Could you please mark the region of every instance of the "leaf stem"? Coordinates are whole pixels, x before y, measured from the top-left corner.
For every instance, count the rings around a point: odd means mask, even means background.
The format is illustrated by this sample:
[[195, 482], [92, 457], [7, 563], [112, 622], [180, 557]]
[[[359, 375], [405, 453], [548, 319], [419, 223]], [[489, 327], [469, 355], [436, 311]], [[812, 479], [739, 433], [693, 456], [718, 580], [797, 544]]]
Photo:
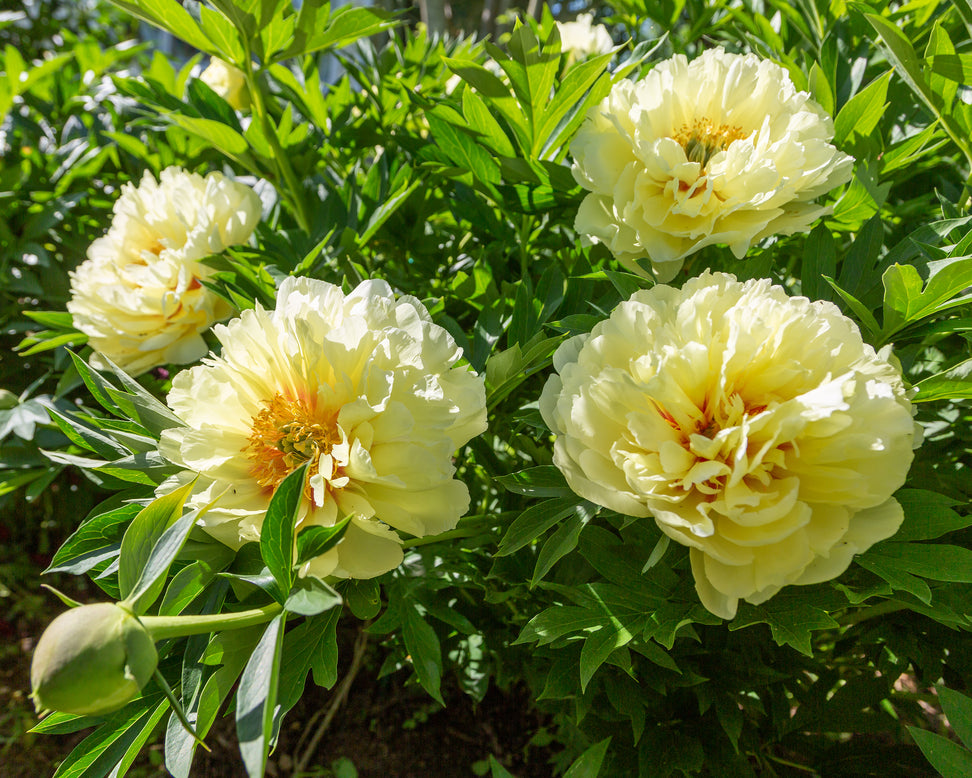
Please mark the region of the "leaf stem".
[[152, 636], [153, 640], [158, 641], [165, 639], [209, 633], [218, 630], [236, 629], [260, 624], [268, 622], [282, 610], [282, 606], [276, 602], [259, 608], [232, 613], [189, 616], [140, 616], [139, 620]]

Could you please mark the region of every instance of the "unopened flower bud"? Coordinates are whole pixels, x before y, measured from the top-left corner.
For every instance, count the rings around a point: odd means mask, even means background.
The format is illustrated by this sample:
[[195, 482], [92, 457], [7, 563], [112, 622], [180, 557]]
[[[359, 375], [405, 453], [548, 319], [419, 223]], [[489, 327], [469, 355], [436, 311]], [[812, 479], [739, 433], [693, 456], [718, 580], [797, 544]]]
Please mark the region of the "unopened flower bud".
[[67, 713], [97, 715], [109, 713], [121, 707], [136, 696], [155, 671], [158, 657], [152, 636], [132, 614], [112, 602], [79, 606], [58, 616], [42, 634], [34, 653], [31, 669], [32, 697], [37, 711], [55, 710]]

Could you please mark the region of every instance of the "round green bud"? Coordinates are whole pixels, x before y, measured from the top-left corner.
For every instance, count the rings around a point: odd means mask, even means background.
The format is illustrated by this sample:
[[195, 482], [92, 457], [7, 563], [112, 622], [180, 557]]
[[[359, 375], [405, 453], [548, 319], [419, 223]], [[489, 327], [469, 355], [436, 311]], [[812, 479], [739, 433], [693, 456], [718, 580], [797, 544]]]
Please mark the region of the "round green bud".
[[129, 612], [114, 603], [100, 603], [76, 607], [58, 616], [43, 633], [35, 649], [31, 669], [32, 698], [37, 711], [53, 710], [82, 715], [99, 715], [109, 713], [121, 707], [136, 696], [155, 671], [158, 657], [152, 637], [142, 624]]

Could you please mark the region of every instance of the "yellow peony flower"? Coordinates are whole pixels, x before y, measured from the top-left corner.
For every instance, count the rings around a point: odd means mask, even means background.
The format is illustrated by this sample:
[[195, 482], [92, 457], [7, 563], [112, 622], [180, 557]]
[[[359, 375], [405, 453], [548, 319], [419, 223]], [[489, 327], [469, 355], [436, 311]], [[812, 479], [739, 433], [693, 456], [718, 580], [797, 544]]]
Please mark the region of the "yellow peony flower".
[[201, 80], [228, 103], [235, 111], [247, 111], [250, 107], [251, 99], [243, 71], [219, 58], [212, 57], [208, 66], [200, 75]]
[[605, 26], [593, 24], [593, 14], [585, 13], [577, 16], [573, 22], [556, 22], [561, 38], [561, 50], [569, 55], [571, 61], [581, 59], [592, 55], [603, 54], [611, 51], [614, 46], [613, 40]]
[[93, 242], [88, 251], [88, 259], [70, 274], [72, 298], [67, 306], [77, 328], [87, 335], [96, 354], [92, 362], [98, 365], [100, 353], [135, 375], [162, 364], [195, 362], [209, 351], [201, 334], [219, 320], [233, 315], [232, 307], [199, 283], [213, 272], [197, 260], [249, 239], [261, 215], [261, 201], [252, 189], [215, 172], [204, 177], [173, 166], [162, 171], [158, 181], [147, 171], [138, 187], [127, 183], [113, 208], [114, 216], [107, 234]]
[[809, 202], [851, 179], [853, 159], [832, 147], [833, 121], [805, 92], [797, 92], [784, 68], [751, 55], [733, 55], [720, 48], [707, 51], [690, 63], [680, 54], [656, 66], [641, 82], [620, 81], [597, 107], [593, 108], [571, 144], [574, 178], [591, 193], [582, 200], [574, 227], [594, 242], [603, 242], [624, 266], [644, 275], [636, 260], [649, 258], [659, 280], [668, 281], [679, 271], [685, 257], [710, 244], [727, 244], [738, 259], [754, 242], [774, 234], [803, 232], [829, 208]]
[[233, 548], [257, 539], [273, 491], [291, 471], [311, 461], [298, 528], [314, 525], [331, 526], [348, 515], [354, 517], [337, 547], [307, 563], [300, 572], [320, 576], [372, 578], [398, 566], [404, 556], [396, 529], [419, 537], [453, 529], [470, 504], [466, 486], [454, 478], [453, 451], [486, 429], [484, 380], [467, 368], [454, 366], [462, 352], [447, 332], [433, 322], [419, 300], [406, 296], [397, 299], [384, 281], [365, 281], [348, 295], [329, 283], [303, 278], [287, 278], [280, 287], [274, 312], [258, 307], [213, 330], [222, 344], [222, 354], [176, 376], [167, 403], [189, 426], [164, 431], [159, 448], [164, 457], [188, 471], [160, 487], [167, 492], [200, 474], [189, 504], [198, 508], [220, 497], [199, 523], [208, 533]]
[[635, 294], [589, 333], [567, 340], [554, 355], [555, 370], [543, 390], [539, 410], [556, 437], [553, 460], [576, 493], [602, 506], [636, 517], [653, 516], [663, 533], [690, 548], [691, 565], [702, 604], [722, 618], [733, 618], [740, 598], [758, 605], [787, 585], [817, 583], [841, 575], [855, 554], [892, 535], [902, 522], [902, 509], [891, 496], [904, 482], [920, 435], [898, 366], [863, 342], [856, 326], [831, 303], [788, 296], [767, 280], [739, 282], [731, 275], [706, 273], [678, 290], [663, 284]]

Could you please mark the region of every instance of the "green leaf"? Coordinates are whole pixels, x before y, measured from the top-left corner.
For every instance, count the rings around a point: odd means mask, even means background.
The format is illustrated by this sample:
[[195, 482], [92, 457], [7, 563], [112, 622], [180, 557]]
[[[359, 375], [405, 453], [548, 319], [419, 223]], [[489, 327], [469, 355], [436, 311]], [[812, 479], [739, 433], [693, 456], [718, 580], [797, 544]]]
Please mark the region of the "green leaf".
[[493, 754], [489, 754], [488, 762], [491, 778], [516, 778], [513, 774], [508, 771], [504, 766], [499, 763]]
[[591, 746], [571, 764], [563, 778], [597, 778], [612, 738], [608, 737]]
[[[472, 173], [478, 181], [488, 184], [498, 184], [501, 180], [499, 167], [492, 155], [464, 131], [459, 129], [451, 122], [441, 117], [446, 115], [447, 108], [442, 107], [435, 111], [426, 112], [426, 116], [431, 133], [439, 149], [457, 166]], [[465, 122], [458, 117], [455, 121], [461, 125]]]
[[434, 630], [413, 607], [405, 607], [404, 612], [404, 619], [402, 627], [402, 634], [406, 650], [409, 654], [417, 677], [421, 685], [431, 697], [444, 706], [440, 691], [440, 686], [442, 667], [441, 650], [438, 638]]
[[869, 330], [873, 333], [879, 333], [881, 328], [873, 314], [864, 304], [851, 294], [840, 287], [836, 283], [831, 277], [823, 276], [824, 280], [829, 284], [848, 305], [861, 323]]
[[529, 468], [506, 475], [494, 476], [493, 480], [511, 492], [531, 497], [563, 497], [570, 493], [569, 489], [563, 476], [559, 469], [550, 465]]
[[932, 593], [927, 583], [923, 580], [898, 567], [895, 560], [886, 558], [874, 553], [872, 549], [856, 559], [857, 564], [870, 571], [884, 580], [891, 586], [894, 591], [903, 591], [911, 594], [926, 604], [931, 602]]
[[841, 109], [835, 120], [835, 144], [841, 147], [855, 136], [863, 138], [869, 136], [877, 126], [889, 104], [886, 100], [891, 71], [875, 80], [849, 100]]
[[482, 98], [475, 91], [467, 89], [462, 94], [462, 107], [463, 115], [469, 128], [477, 133], [479, 142], [490, 150], [495, 156], [516, 157], [516, 152], [514, 146], [507, 135]]
[[217, 120], [191, 116], [174, 112], [166, 114], [165, 118], [203, 140], [212, 147], [222, 152], [231, 158], [249, 168], [255, 166], [249, 154], [249, 144], [244, 136], [226, 124]]
[[327, 552], [336, 545], [343, 537], [351, 519], [350, 515], [333, 526], [327, 527], [317, 525], [307, 526], [300, 531], [297, 537], [297, 566], [301, 565], [305, 562]]
[[924, 283], [916, 268], [909, 264], [903, 265], [895, 264], [888, 268], [881, 278], [885, 289], [884, 302], [885, 319], [882, 333], [886, 339], [904, 327], [921, 319], [968, 302], [972, 297], [966, 290], [972, 285], [972, 257], [956, 257], [935, 264], [937, 272]]
[[568, 517], [544, 543], [538, 555], [536, 565], [530, 583], [531, 588], [536, 586], [550, 570], [554, 564], [569, 553], [576, 547], [580, 533], [585, 525], [587, 518], [578, 512]]
[[338, 652], [336, 629], [342, 609], [334, 608], [319, 616], [305, 619], [296, 627], [287, 632], [284, 644], [280, 678], [280, 693], [278, 704], [283, 712], [290, 710], [302, 698], [308, 672], [313, 668], [315, 683], [324, 688], [331, 688], [337, 680], [337, 666]]
[[533, 617], [523, 629], [513, 644], [533, 642], [544, 645], [566, 635], [585, 631], [603, 625], [605, 620], [604, 614], [581, 607], [568, 605], [549, 608]]
[[213, 48], [209, 40], [192, 17], [177, 0], [108, 0], [113, 4], [119, 7], [140, 19], [169, 32], [201, 51], [212, 52]]
[[825, 224], [821, 223], [815, 227], [807, 238], [803, 254], [803, 260], [801, 276], [802, 293], [812, 300], [826, 299], [831, 300], [833, 296], [824, 279], [835, 275], [837, 255], [836, 243], [830, 230]]
[[158, 610], [159, 616], [179, 615], [197, 597], [201, 594], [207, 585], [214, 579], [217, 572], [204, 561], [198, 560], [186, 566], [174, 575], [166, 590]]
[[920, 98], [944, 126], [949, 135], [966, 157], [967, 161], [972, 159], [969, 145], [962, 132], [950, 115], [942, 111], [939, 103], [924, 77], [923, 65], [907, 37], [890, 21], [878, 15], [865, 13], [864, 16], [878, 34], [885, 46], [888, 57], [899, 76], [910, 88], [915, 95]]
[[128, 504], [96, 516], [84, 522], [58, 549], [45, 573], [68, 572], [79, 574], [86, 572], [102, 561], [117, 555], [120, 549], [121, 527], [130, 523], [142, 508], [136, 504]]
[[159, 693], [140, 698], [110, 716], [91, 734], [82, 741], [60, 765], [54, 774], [54, 778], [94, 778], [107, 775], [123, 762], [130, 762], [130, 751], [133, 746], [137, 749], [144, 743], [168, 706], [168, 702]]
[[351, 611], [356, 618], [363, 620], [373, 619], [381, 609], [381, 599], [380, 586], [375, 579], [360, 580], [356, 579], [350, 579], [343, 586], [342, 593]]
[[954, 399], [972, 399], [972, 359], [968, 359], [947, 370], [924, 379], [916, 384], [917, 395], [913, 398], [913, 402], [925, 402]]
[[500, 543], [496, 553], [497, 557], [511, 554], [527, 545], [554, 525], [568, 516], [578, 508], [577, 497], [564, 497], [547, 500], [531, 506], [522, 512], [511, 524]]
[[903, 543], [887, 541], [872, 548], [868, 553], [869, 560], [882, 560], [887, 564], [914, 575], [932, 580], [962, 583], [972, 583], [972, 549], [945, 544]]
[[274, 56], [274, 61], [303, 55], [324, 49], [341, 48], [361, 38], [377, 34], [395, 26], [396, 22], [392, 14], [381, 10], [363, 7], [345, 6], [330, 14], [330, 3], [319, 0], [306, 0], [302, 4], [296, 25], [293, 42], [283, 51]]
[[140, 582], [145, 568], [157, 543], [168, 528], [174, 525], [182, 515], [184, 504], [194, 486], [194, 482], [190, 482], [176, 490], [156, 499], [138, 513], [127, 530], [122, 540], [119, 561], [119, 586], [123, 597], [128, 598]]
[[[235, 686], [237, 680], [261, 635], [260, 626], [221, 632], [211, 638], [199, 663], [219, 665], [205, 681], [199, 693], [188, 706], [190, 721], [195, 716], [195, 727], [199, 736], [204, 737], [215, 721], [220, 707]], [[165, 767], [177, 778], [188, 778], [191, 774], [191, 765], [197, 742], [182, 726], [174, 715], [169, 721], [165, 741]]]
[[963, 503], [942, 494], [925, 490], [913, 489], [902, 489], [895, 494], [895, 498], [903, 508], [905, 517], [901, 527], [893, 537], [893, 541], [907, 541], [935, 539], [943, 535], [972, 525], [972, 515], [961, 516], [950, 508]]
[[275, 490], [270, 502], [261, 528], [260, 547], [261, 556], [278, 585], [281, 593], [285, 596], [290, 590], [293, 582], [293, 558], [295, 525], [307, 478], [308, 463], [306, 463], [287, 476]]
[[742, 604], [736, 617], [729, 624], [730, 631], [734, 631], [756, 623], [765, 623], [769, 625], [774, 641], [779, 645], [790, 645], [804, 655], [812, 657], [811, 634], [814, 629], [834, 629], [839, 624], [824, 609], [808, 602], [806, 597], [799, 591], [800, 587], [790, 587], [798, 591], [785, 590], [756, 607], [746, 602]]
[[264, 775], [267, 757], [271, 744], [271, 736], [274, 711], [277, 701], [286, 612], [281, 612], [270, 622], [242, 672], [236, 696], [236, 726], [241, 755], [248, 775], [252, 778], [260, 778]]
[[632, 640], [633, 636], [630, 631], [616, 623], [605, 624], [589, 636], [584, 643], [581, 653], [579, 667], [581, 690], [585, 690], [589, 682], [597, 670], [611, 655], [617, 649], [624, 646]]
[[[125, 597], [125, 602], [129, 604], [135, 613], [143, 613], [154, 603], [164, 586], [171, 565], [183, 547], [196, 522], [207, 510], [203, 509], [189, 512], [165, 529], [155, 543], [141, 569], [137, 582]], [[124, 558], [124, 540], [121, 557]]]
[[972, 752], [958, 744], [944, 737], [928, 731], [909, 726], [908, 731], [925, 756], [942, 778], [968, 778], [972, 773]]
[[586, 117], [591, 107], [597, 104], [610, 90], [610, 79], [607, 74], [607, 68], [617, 49], [574, 65], [567, 71], [552, 97], [542, 112], [536, 132], [536, 144], [539, 148], [537, 156], [543, 159], [561, 160], [567, 151], [566, 144]]
[[938, 687], [938, 695], [941, 700], [943, 710], [953, 731], [967, 748], [972, 746], [972, 698], [946, 687]]
[[332, 587], [319, 578], [312, 576], [306, 576], [297, 580], [293, 586], [284, 604], [285, 611], [299, 615], [308, 616], [314, 616], [341, 605], [343, 599]]
[[377, 232], [386, 221], [399, 209], [413, 192], [424, 182], [417, 176], [409, 182], [407, 179], [396, 192], [387, 196], [369, 218], [367, 223], [357, 239], [357, 245], [362, 248]]

